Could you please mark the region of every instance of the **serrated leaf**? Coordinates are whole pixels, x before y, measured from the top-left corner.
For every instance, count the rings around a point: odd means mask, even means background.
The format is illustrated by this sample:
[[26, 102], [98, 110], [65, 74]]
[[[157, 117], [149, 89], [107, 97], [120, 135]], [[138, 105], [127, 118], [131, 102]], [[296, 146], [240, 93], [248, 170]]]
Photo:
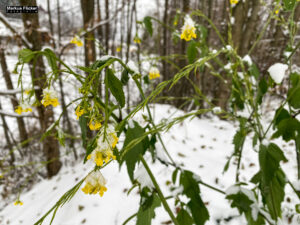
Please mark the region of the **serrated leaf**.
[[150, 35], [151, 37], [153, 33], [152, 20], [151, 22], [151, 17], [148, 16], [144, 18], [143, 22], [146, 28], [146, 29]]
[[20, 50], [18, 54], [18, 58], [21, 63], [27, 63], [31, 61], [35, 55], [35, 53], [29, 49], [24, 49]]
[[296, 132], [300, 130], [300, 122], [296, 119], [291, 117], [291, 118], [284, 119], [280, 121], [277, 127], [277, 131], [272, 135], [272, 138], [277, 138], [281, 136], [283, 140], [284, 140], [287, 142], [293, 139], [295, 139]]
[[125, 105], [125, 98], [123, 90], [123, 86], [121, 82], [114, 74], [112, 70], [108, 68], [107, 71], [106, 76], [107, 84], [112, 94], [118, 102], [122, 109]]
[[[157, 194], [154, 194], [148, 198], [144, 203], [144, 204], [141, 204], [140, 208], [137, 215], [137, 221], [136, 225], [151, 225], [151, 221], [155, 216], [155, 208], [159, 207], [161, 204], [159, 197], [158, 198]], [[146, 207], [145, 207], [145, 203], [148, 206]]]
[[193, 220], [192, 218], [186, 210], [182, 209], [181, 209], [178, 214], [176, 218], [179, 224], [182, 225], [193, 225]]
[[187, 52], [188, 60], [190, 64], [194, 62], [197, 56], [197, 49], [196, 45], [197, 46], [196, 42], [192, 40], [192, 42], [191, 40], [187, 48]]
[[190, 200], [187, 204], [192, 213], [193, 218], [196, 225], [203, 225], [209, 219], [209, 215], [208, 211], [203, 202], [200, 196], [200, 190], [199, 186], [197, 182], [194, 178], [194, 174], [190, 171], [184, 170], [181, 174], [180, 179], [180, 183], [183, 187], [184, 188], [183, 192]]
[[265, 184], [269, 184], [273, 178], [278, 169], [279, 169], [280, 161], [287, 161], [282, 151], [276, 144], [272, 143], [268, 146], [260, 145], [259, 156], [259, 162], [261, 170], [262, 175], [262, 179]]

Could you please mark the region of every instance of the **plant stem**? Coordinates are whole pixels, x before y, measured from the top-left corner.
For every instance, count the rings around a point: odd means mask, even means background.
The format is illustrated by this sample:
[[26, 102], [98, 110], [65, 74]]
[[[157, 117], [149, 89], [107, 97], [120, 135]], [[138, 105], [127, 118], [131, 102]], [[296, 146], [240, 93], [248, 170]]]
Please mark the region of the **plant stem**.
[[175, 217], [166, 200], [155, 178], [148, 165], [143, 156], [140, 155], [140, 158], [154, 186], [164, 207], [167, 212], [169, 215], [171, 219], [175, 225], [179, 225], [179, 224]]
[[[157, 133], [158, 137], [158, 138], [164, 150], [171, 162], [175, 165], [176, 165], [175, 161], [173, 159], [166, 148], [159, 132]], [[156, 126], [153, 120], [153, 118], [150, 110], [148, 104], [146, 104], [146, 107], [150, 121], [152, 125], [154, 128], [155, 130], [156, 128]], [[145, 100], [145, 96], [143, 90], [142, 90], [140, 82], [138, 80], [134, 79], [135, 82], [139, 90], [143, 100]]]

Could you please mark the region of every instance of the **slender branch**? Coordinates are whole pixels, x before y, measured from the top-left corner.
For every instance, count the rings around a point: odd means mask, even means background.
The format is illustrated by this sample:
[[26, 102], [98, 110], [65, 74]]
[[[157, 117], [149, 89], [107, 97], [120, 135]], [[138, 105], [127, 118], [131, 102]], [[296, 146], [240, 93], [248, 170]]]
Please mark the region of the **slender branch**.
[[21, 39], [23, 44], [28, 48], [31, 49], [31, 45], [28, 40], [27, 40], [25, 36], [22, 35], [14, 28], [13, 27], [1, 12], [0, 13], [0, 21], [14, 34], [18, 36], [20, 36]]

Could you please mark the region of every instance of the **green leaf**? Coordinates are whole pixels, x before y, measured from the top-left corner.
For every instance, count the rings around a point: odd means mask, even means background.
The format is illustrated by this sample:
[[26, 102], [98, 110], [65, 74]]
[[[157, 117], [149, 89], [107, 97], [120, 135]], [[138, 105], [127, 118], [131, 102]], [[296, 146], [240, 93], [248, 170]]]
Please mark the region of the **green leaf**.
[[123, 85], [126, 85], [128, 83], [129, 79], [128, 71], [125, 69], [122, 71], [121, 77], [121, 81]]
[[58, 71], [58, 67], [56, 61], [56, 56], [54, 52], [48, 48], [46, 48], [45, 50], [44, 48], [44, 53], [47, 59], [49, 65], [53, 71], [53, 72], [57, 72]]
[[289, 140], [295, 139], [296, 132], [300, 130], [300, 123], [297, 119], [290, 117], [291, 118], [284, 119], [280, 121], [277, 127], [277, 131], [272, 135], [272, 138], [277, 138], [281, 136], [286, 142], [291, 141]]
[[112, 94], [118, 102], [122, 109], [125, 105], [125, 98], [123, 90], [123, 86], [121, 82], [114, 74], [112, 70], [108, 68], [107, 71], [106, 76], [107, 84]]
[[144, 201], [143, 200], [143, 204], [141, 204], [137, 215], [137, 221], [136, 225], [151, 225], [151, 221], [155, 216], [155, 208], [159, 207], [161, 204], [159, 197], [155, 193], [149, 197]]
[[288, 111], [285, 109], [281, 107], [278, 109], [277, 109], [274, 117], [275, 119], [274, 123], [274, 127], [278, 125], [283, 119], [286, 119], [291, 117]]
[[86, 148], [86, 154], [84, 159], [84, 163], [86, 163], [87, 159], [87, 158], [97, 146], [97, 141], [98, 139], [97, 138], [99, 137], [95, 136], [88, 144]]
[[146, 28], [146, 29], [150, 35], [151, 37], [153, 33], [153, 31], [151, 19], [152, 18], [148, 16], [144, 18], [143, 22]]
[[284, 193], [284, 188], [286, 183], [286, 179], [284, 173], [280, 170], [278, 170], [275, 175], [270, 184], [265, 186], [266, 185], [262, 185], [262, 195], [263, 195], [268, 207], [271, 217], [275, 220], [279, 217], [281, 217], [281, 204], [284, 199], [285, 191]]
[[235, 194], [230, 195], [226, 196], [226, 198], [232, 201], [231, 206], [232, 208], [236, 207], [239, 211], [241, 213], [246, 212], [250, 210], [252, 210], [251, 209], [250, 205], [254, 202], [242, 191], [242, 189], [245, 189], [245, 191], [249, 192], [250, 190], [240, 187], [240, 191], [239, 191]]
[[293, 9], [295, 5], [296, 1], [297, 0], [283, 0], [284, 9], [289, 11]]
[[182, 209], [181, 209], [178, 214], [176, 218], [179, 224], [182, 225], [193, 225], [193, 220], [192, 218], [186, 210]]
[[262, 78], [259, 82], [258, 89], [257, 101], [260, 105], [262, 103], [262, 99], [263, 97], [266, 93], [268, 89], [268, 84], [266, 80], [264, 79], [266, 78]]
[[200, 196], [200, 190], [199, 186], [197, 182], [194, 178], [194, 174], [190, 171], [184, 170], [181, 174], [180, 179], [180, 183], [183, 187], [184, 188], [183, 192], [190, 200], [187, 205], [191, 211], [194, 221], [196, 225], [203, 225], [209, 219], [209, 215], [208, 211], [203, 202]]
[[35, 55], [35, 53], [29, 49], [23, 49], [19, 51], [19, 53], [18, 58], [21, 63], [27, 63], [31, 61]]
[[272, 143], [268, 146], [260, 145], [259, 156], [259, 162], [261, 170], [262, 175], [262, 179], [265, 184], [269, 184], [273, 178], [275, 174], [279, 169], [279, 165], [280, 161], [287, 161], [282, 151], [276, 144]]
[[[136, 164], [136, 163], [140, 161], [139, 156], [144, 154], [148, 146], [147, 145], [147, 140], [146, 138], [141, 142], [140, 142], [133, 147], [127, 151], [125, 153], [121, 159], [120, 165], [121, 164], [125, 161], [126, 162], [128, 174], [131, 180], [135, 179], [134, 178], [133, 175]], [[125, 134], [125, 139], [123, 147], [123, 151], [128, 145], [128, 144], [136, 139], [140, 138], [144, 133], [144, 129], [135, 121], [133, 121], [134, 126], [128, 128]]]
[[194, 62], [197, 56], [197, 49], [196, 45], [197, 46], [196, 42], [192, 40], [192, 42], [191, 40], [187, 48], [187, 52], [188, 60], [190, 64]]
[[255, 64], [254, 63], [249, 67], [249, 71], [250, 75], [254, 76], [257, 80], [258, 79], [260, 74], [259, 70]]
[[300, 75], [296, 73], [292, 73], [290, 76], [291, 83], [292, 87], [288, 92], [288, 101], [291, 106], [296, 109], [300, 109]]

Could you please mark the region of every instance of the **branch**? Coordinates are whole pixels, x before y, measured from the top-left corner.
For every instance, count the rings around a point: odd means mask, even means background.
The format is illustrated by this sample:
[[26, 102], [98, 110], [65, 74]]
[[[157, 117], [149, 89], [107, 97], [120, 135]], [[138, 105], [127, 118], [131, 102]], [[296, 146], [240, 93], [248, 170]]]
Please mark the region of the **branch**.
[[[0, 95], [14, 95], [18, 93], [20, 93], [23, 91], [20, 89], [13, 89], [9, 90], [0, 90]], [[35, 88], [34, 86], [34, 90], [36, 90], [40, 89], [40, 88], [36, 86]]]
[[26, 117], [37, 118], [37, 116], [31, 115], [20, 115], [16, 113], [12, 113], [6, 112], [2, 110], [0, 110], [0, 115], [11, 117], [18, 117], [16, 118]]
[[25, 36], [22, 35], [11, 26], [9, 22], [4, 15], [0, 12], [0, 21], [14, 34], [20, 37], [22, 41], [22, 42], [25, 46], [26, 47], [30, 49], [32, 48], [31, 45], [28, 41]]

